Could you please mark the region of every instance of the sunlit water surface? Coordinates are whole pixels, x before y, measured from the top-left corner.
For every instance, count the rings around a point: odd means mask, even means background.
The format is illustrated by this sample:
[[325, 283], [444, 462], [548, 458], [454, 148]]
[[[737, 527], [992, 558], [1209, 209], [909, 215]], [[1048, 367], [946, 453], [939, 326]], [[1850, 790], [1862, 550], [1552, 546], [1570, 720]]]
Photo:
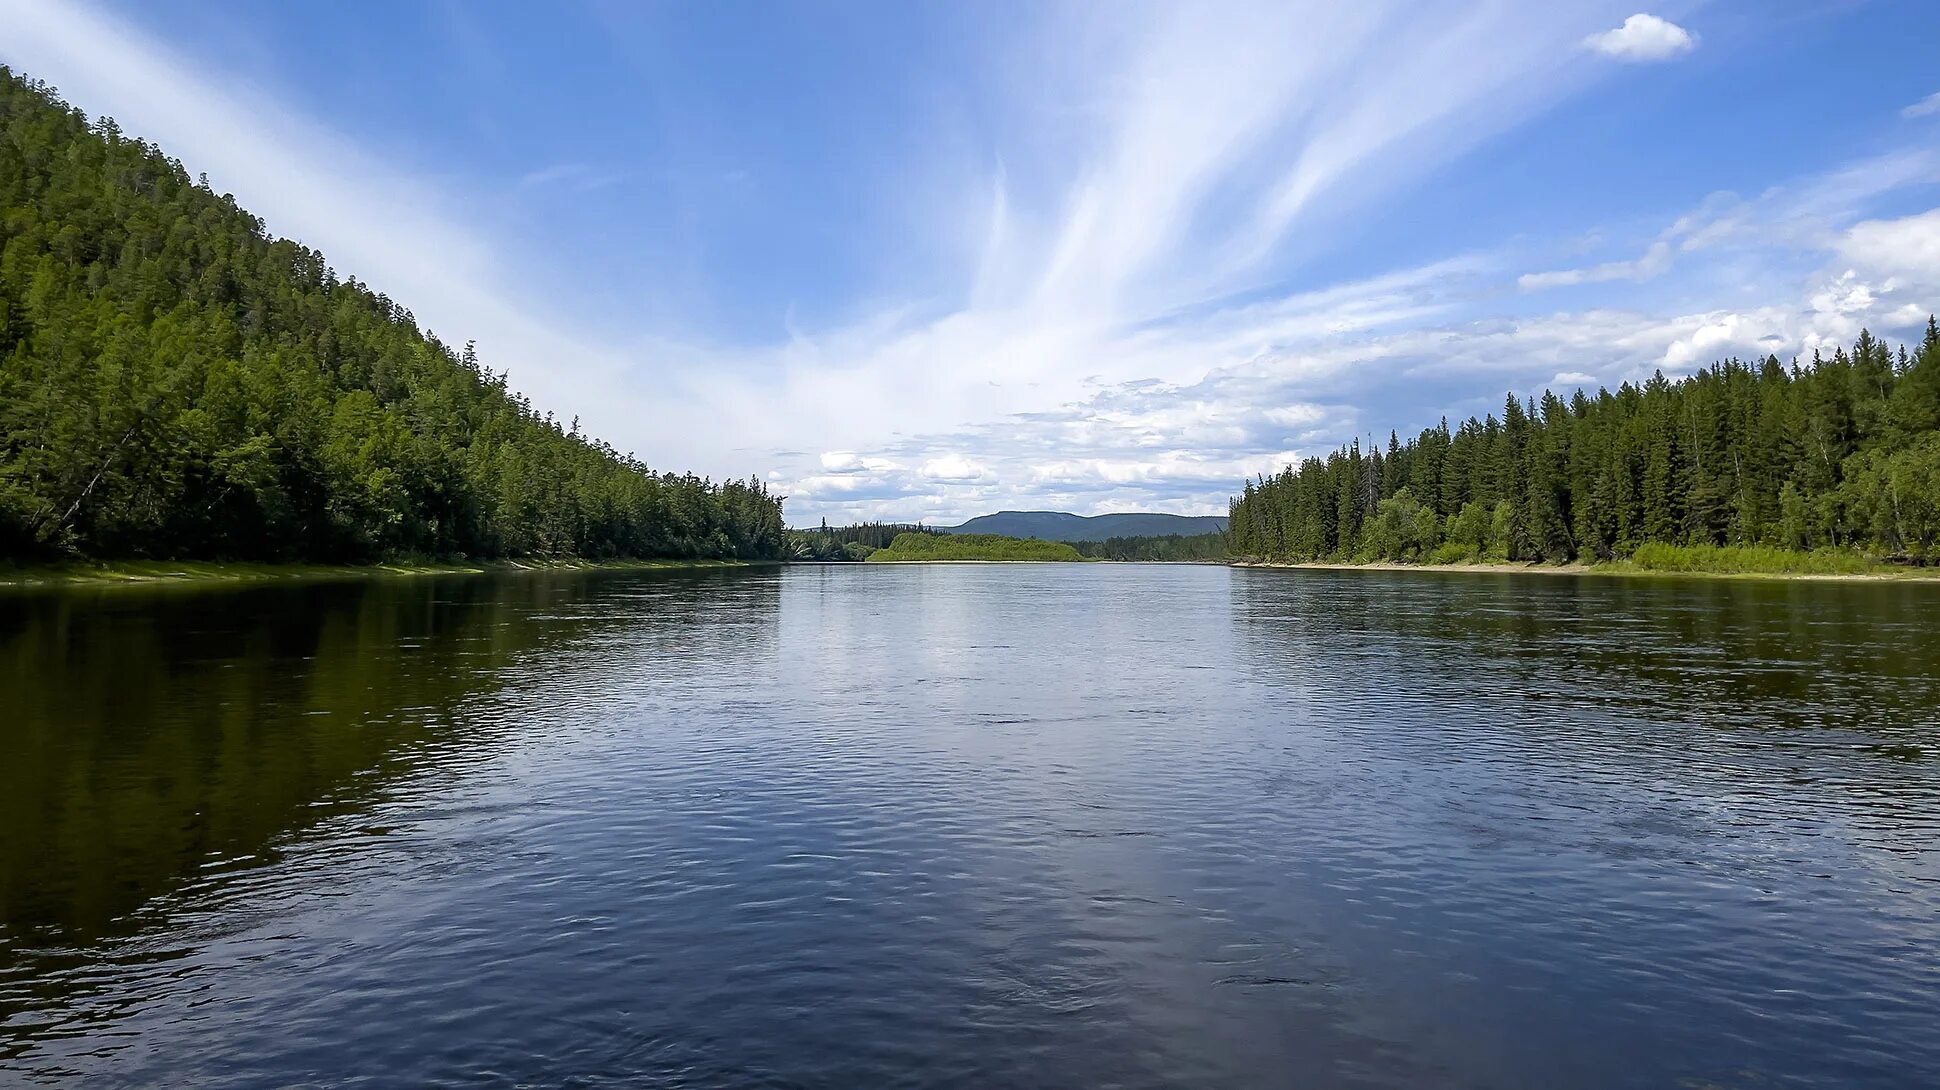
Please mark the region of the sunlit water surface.
[[1940, 587], [1229, 569], [1187, 565], [811, 567], [707, 574], [558, 574], [352, 582], [243, 590], [24, 594], [0, 602], [0, 1082], [127, 1086], [1328, 1087], [1918, 1087], [1940, 1080]]

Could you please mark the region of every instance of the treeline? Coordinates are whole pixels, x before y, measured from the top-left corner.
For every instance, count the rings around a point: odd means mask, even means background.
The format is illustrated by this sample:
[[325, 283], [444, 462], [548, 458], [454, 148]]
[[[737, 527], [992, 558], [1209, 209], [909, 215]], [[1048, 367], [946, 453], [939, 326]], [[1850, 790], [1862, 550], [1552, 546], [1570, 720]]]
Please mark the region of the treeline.
[[944, 534], [932, 532], [905, 532], [897, 536], [888, 547], [873, 551], [867, 558], [870, 563], [964, 560], [987, 561], [1081, 561], [1085, 559], [1071, 544], [1046, 540], [1018, 538], [988, 534]]
[[1103, 541], [1074, 543], [1074, 547], [1085, 557], [1117, 561], [1176, 562], [1193, 561], [1218, 561], [1226, 559], [1228, 551], [1226, 533], [1216, 532], [1198, 535], [1164, 535], [1111, 537]]
[[0, 559], [71, 556], [240, 559], [282, 561], [366, 560], [395, 555], [498, 557], [779, 557], [786, 542], [779, 501], [758, 480], [721, 482], [661, 472], [538, 411], [475, 358], [420, 329], [408, 309], [350, 278], [339, 278], [318, 252], [268, 234], [262, 222], [157, 149], [61, 103], [50, 88], [0, 67]]
[[1855, 345], [1804, 365], [1728, 360], [1674, 383], [1659, 373], [1644, 384], [1523, 401], [1510, 394], [1501, 413], [1450, 428], [1445, 420], [1405, 443], [1391, 433], [1386, 450], [1362, 450], [1357, 442], [1249, 483], [1231, 505], [1231, 551], [1239, 557], [1294, 560], [1401, 560], [1451, 562], [1482, 556], [1527, 561], [1607, 560], [1629, 556], [1645, 545], [1859, 551], [1888, 559], [1926, 563], [1940, 561], [1940, 330], [1931, 319], [1918, 352], [1891, 349], [1863, 332]]
[[902, 533], [937, 534], [941, 532], [919, 524], [870, 522], [831, 528], [825, 518], [816, 530], [788, 530], [786, 553], [788, 559], [806, 561], [864, 561], [875, 550], [889, 546]]

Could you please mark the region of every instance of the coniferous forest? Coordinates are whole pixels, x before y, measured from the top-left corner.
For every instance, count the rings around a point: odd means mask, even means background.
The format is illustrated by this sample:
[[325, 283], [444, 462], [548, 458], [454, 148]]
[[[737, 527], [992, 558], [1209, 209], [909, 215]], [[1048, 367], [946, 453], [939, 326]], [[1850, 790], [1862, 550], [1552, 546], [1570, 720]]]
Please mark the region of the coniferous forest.
[[364, 561], [388, 557], [780, 557], [785, 541], [780, 501], [755, 480], [722, 482], [658, 471], [539, 412], [465, 348], [455, 350], [419, 326], [405, 307], [327, 266], [322, 254], [268, 233], [263, 223], [156, 148], [62, 104], [51, 89], [0, 67], [0, 559], [157, 557], [287, 561]]
[[1223, 561], [1227, 556], [1227, 535], [1222, 532], [1192, 535], [1144, 535], [1112, 537], [1101, 541], [1084, 541], [1071, 543], [1081, 554], [1088, 558], [1118, 561], [1173, 562], [1200, 562]]
[[1523, 400], [1509, 394], [1501, 413], [1450, 428], [1445, 420], [1404, 443], [1391, 432], [1385, 451], [1351, 445], [1249, 483], [1230, 506], [1232, 553], [1238, 557], [1301, 561], [1393, 560], [1443, 563], [1482, 558], [1529, 561], [1602, 561], [1688, 546], [1840, 551], [1917, 564], [1940, 561], [1940, 332], [1931, 319], [1918, 351], [1891, 348], [1863, 332], [1854, 346], [1804, 363], [1726, 361], [1674, 382], [1659, 374], [1640, 385]]

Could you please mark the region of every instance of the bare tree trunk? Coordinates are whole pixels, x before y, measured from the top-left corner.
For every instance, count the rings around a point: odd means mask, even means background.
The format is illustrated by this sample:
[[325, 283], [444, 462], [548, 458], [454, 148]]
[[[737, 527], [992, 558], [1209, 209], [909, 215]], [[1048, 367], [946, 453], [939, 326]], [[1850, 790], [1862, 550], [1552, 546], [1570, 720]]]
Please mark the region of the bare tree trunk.
[[132, 437], [138, 426], [131, 425], [114, 447], [110, 450], [89, 482], [61, 517], [57, 520], [45, 532], [35, 535], [43, 541], [49, 540], [60, 532], [78, 511], [85, 500], [118, 457], [122, 449]]

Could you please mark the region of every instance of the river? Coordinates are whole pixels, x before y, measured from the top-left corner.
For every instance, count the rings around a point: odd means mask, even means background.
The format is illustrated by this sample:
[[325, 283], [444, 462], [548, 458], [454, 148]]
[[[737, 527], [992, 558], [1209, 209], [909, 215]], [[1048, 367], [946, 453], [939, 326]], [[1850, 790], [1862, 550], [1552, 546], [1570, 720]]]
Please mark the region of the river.
[[285, 584], [238, 588], [72, 589], [0, 597], [0, 1083], [96, 1086], [1267, 1087], [1913, 1087], [1940, 1080], [1940, 586], [1066, 564], [808, 567], [702, 572], [563, 572]]

